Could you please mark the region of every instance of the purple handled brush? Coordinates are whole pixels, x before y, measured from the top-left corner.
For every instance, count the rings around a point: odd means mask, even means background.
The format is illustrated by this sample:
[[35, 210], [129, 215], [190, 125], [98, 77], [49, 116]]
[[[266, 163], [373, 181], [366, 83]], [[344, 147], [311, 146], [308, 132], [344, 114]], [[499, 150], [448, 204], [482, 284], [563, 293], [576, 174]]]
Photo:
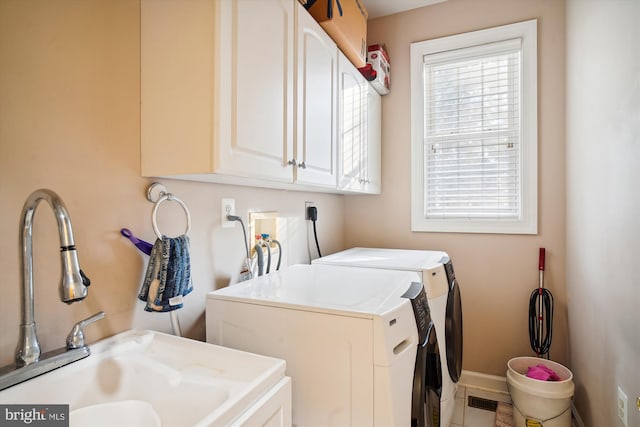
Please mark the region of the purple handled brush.
[[132, 232], [127, 228], [122, 228], [120, 231], [123, 236], [128, 238], [139, 250], [147, 255], [150, 255], [153, 245], [150, 243], [140, 239], [134, 236]]

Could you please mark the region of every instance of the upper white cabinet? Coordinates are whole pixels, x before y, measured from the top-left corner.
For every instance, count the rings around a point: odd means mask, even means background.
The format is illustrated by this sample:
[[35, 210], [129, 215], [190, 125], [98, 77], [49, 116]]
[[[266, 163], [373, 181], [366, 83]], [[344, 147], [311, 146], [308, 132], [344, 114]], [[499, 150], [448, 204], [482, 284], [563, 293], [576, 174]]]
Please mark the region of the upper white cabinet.
[[192, 174], [206, 178], [206, 174], [226, 174], [252, 178], [292, 182], [293, 167], [287, 163], [293, 159], [294, 55], [294, 5], [291, 0], [234, 1], [198, 0], [188, 2], [176, 0], [141, 0], [141, 124], [142, 174], [146, 176]]
[[[143, 176], [161, 176], [195, 180], [294, 189], [319, 189], [332, 192], [349, 191], [367, 191], [363, 185], [359, 188], [342, 185], [339, 141], [345, 136], [339, 125], [343, 119], [339, 112], [341, 101], [355, 95], [350, 92], [345, 97], [337, 46], [297, 0], [141, 0], [141, 167]], [[359, 99], [366, 103], [368, 83], [358, 82]], [[359, 107], [361, 132], [366, 133], [365, 107]], [[357, 151], [365, 147], [349, 141], [348, 146]], [[350, 63], [353, 80], [360, 74]], [[360, 173], [357, 179], [367, 179]]]
[[304, 8], [297, 1], [297, 98], [296, 145], [295, 156], [297, 164], [296, 182], [307, 184], [319, 184], [335, 189], [337, 184], [337, 148], [338, 126], [338, 47]]
[[215, 59], [217, 66], [213, 75], [219, 109], [214, 116], [214, 133], [219, 132], [217, 140], [217, 151], [214, 155], [214, 172], [288, 182], [292, 181], [294, 175], [293, 168], [289, 163], [294, 157], [293, 142], [294, 118], [294, 4], [289, 0], [234, 1], [221, 0], [216, 2], [219, 8], [218, 12], [216, 46], [219, 54]]
[[381, 112], [381, 102], [380, 97], [348, 59], [340, 53], [339, 58], [339, 79], [340, 85], [339, 100], [339, 186], [343, 191], [377, 194], [382, 189], [380, 184], [381, 178], [380, 168], [381, 132], [380, 126]]

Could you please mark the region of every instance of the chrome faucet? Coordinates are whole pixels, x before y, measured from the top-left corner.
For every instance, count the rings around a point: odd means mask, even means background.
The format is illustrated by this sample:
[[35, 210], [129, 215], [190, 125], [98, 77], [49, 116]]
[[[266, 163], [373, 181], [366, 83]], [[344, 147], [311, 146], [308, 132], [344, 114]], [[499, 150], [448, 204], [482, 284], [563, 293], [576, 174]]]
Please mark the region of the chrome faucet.
[[[22, 282], [21, 291], [21, 319], [19, 340], [15, 355], [15, 365], [10, 365], [0, 369], [0, 390], [88, 356], [90, 352], [84, 341], [83, 330], [86, 325], [104, 317], [104, 313], [100, 312], [74, 325], [67, 341], [73, 341], [73, 345], [68, 345], [62, 348], [42, 355], [36, 332], [34, 312], [33, 261], [32, 238], [33, 221], [36, 208], [41, 200], [45, 200], [52, 206], [57, 222], [61, 252], [62, 277], [59, 287], [60, 300], [68, 304], [84, 299], [87, 295], [87, 287], [91, 282], [80, 269], [74, 241], [70, 217], [63, 202], [55, 192], [47, 189], [40, 189], [33, 192], [26, 200], [22, 211], [20, 233]], [[72, 336], [81, 337], [71, 340]]]

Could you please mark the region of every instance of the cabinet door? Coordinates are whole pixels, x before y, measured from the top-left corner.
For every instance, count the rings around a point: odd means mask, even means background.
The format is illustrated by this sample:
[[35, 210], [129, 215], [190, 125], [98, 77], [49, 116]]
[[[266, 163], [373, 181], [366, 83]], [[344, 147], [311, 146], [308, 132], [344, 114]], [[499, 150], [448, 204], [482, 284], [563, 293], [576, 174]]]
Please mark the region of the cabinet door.
[[298, 44], [297, 61], [297, 136], [295, 156], [298, 162], [296, 179], [298, 183], [319, 184], [335, 188], [337, 184], [337, 102], [338, 50], [336, 45], [301, 4], [297, 4], [298, 21], [297, 40]]
[[288, 163], [293, 157], [293, 145], [294, 57], [294, 3], [290, 0], [217, 0], [219, 26], [216, 61], [216, 105], [219, 109], [215, 113], [218, 120], [214, 122], [218, 155], [216, 159], [215, 170], [220, 173], [288, 182], [293, 180], [293, 168]]
[[367, 95], [366, 91], [368, 83], [360, 73], [343, 54], [339, 53], [339, 82], [340, 86], [339, 93], [339, 153], [340, 157], [339, 166], [339, 187], [344, 190], [359, 191], [363, 190], [362, 165], [362, 152], [366, 141], [367, 125], [366, 121]]
[[363, 173], [364, 185], [364, 192], [368, 194], [381, 194], [381, 122], [382, 118], [381, 113], [381, 97], [375, 89], [369, 85], [368, 90], [367, 117], [367, 132], [366, 143], [363, 152], [363, 162], [365, 169]]

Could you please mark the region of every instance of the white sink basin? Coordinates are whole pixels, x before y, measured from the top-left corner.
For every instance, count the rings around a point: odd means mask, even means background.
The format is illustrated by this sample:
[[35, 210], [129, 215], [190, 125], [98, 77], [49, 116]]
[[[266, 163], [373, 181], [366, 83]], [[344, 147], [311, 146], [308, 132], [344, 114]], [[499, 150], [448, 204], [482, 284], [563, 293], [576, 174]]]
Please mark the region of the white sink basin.
[[126, 400], [124, 401], [109, 402], [83, 407], [70, 412], [70, 427], [89, 427], [102, 427], [125, 426], [148, 427], [161, 427], [162, 423], [157, 413], [151, 404], [142, 401], [132, 400]]
[[71, 425], [86, 425], [86, 420], [99, 420], [105, 425], [138, 425], [161, 426], [223, 426], [228, 425], [271, 388], [284, 378], [285, 361], [252, 354], [157, 332], [131, 330], [90, 345], [92, 353], [89, 357], [14, 386], [0, 392], [0, 401], [4, 404], [69, 404]]

